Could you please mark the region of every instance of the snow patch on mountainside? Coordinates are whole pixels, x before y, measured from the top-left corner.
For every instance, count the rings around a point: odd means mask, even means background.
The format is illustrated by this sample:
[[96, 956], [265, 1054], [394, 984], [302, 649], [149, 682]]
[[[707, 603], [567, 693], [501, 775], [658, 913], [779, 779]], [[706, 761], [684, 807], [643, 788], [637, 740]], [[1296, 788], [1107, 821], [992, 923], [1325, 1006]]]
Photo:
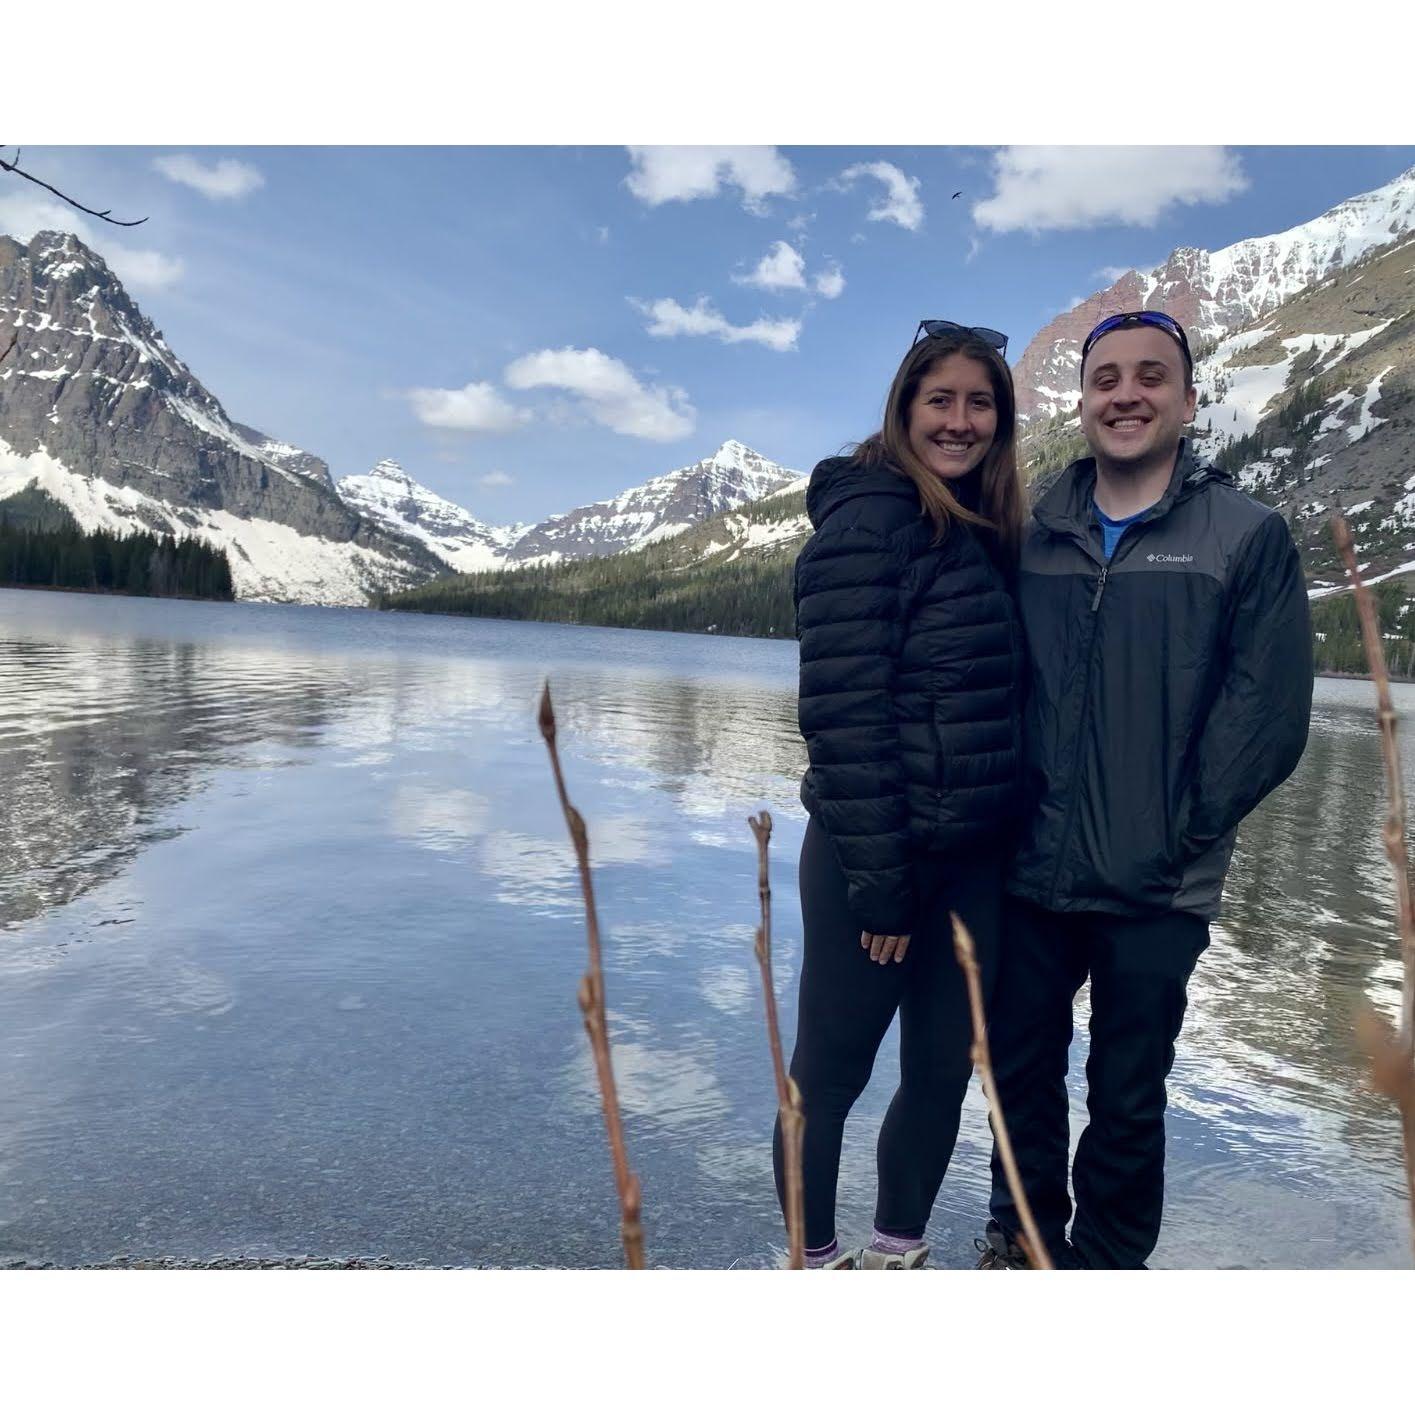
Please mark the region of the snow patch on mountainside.
[[496, 526], [481, 521], [464, 508], [440, 496], [415, 480], [393, 459], [383, 459], [367, 474], [344, 477], [335, 488], [348, 505], [393, 531], [419, 540], [457, 572], [470, 573], [502, 568], [507, 562], [507, 553], [528, 528], [524, 525]]
[[769, 522], [750, 521], [744, 516], [731, 516], [724, 519], [724, 526], [731, 534], [732, 553], [724, 558], [723, 564], [736, 559], [744, 552], [762, 550], [781, 543], [801, 540], [810, 535], [811, 527], [808, 516], [802, 515]]
[[1366, 436], [1375, 428], [1388, 420], [1374, 415], [1371, 408], [1381, 397], [1381, 382], [1395, 367], [1391, 365], [1386, 367], [1372, 379], [1365, 392], [1358, 423], [1347, 429], [1347, 437], [1352, 443]]
[[793, 487], [802, 481], [800, 473], [776, 465], [735, 439], [728, 439], [707, 459], [665, 474], [599, 502], [553, 516], [526, 531], [513, 548], [512, 559], [518, 564], [547, 563], [551, 557], [573, 559], [635, 550], [678, 535], [712, 517]]
[[[1252, 434], [1276, 397], [1287, 388], [1294, 362], [1315, 349], [1324, 361], [1313, 370], [1313, 376], [1329, 370], [1392, 323], [1387, 321], [1371, 328], [1347, 335], [1310, 332], [1279, 340], [1286, 357], [1271, 364], [1232, 365], [1233, 356], [1268, 341], [1272, 334], [1268, 322], [1222, 340], [1211, 355], [1197, 363], [1193, 374], [1201, 402], [1192, 421], [1196, 432], [1208, 432], [1226, 441]], [[1391, 371], [1389, 367], [1374, 380], [1363, 405], [1360, 424], [1347, 430], [1351, 441], [1356, 441], [1384, 420], [1371, 415], [1370, 406], [1378, 400], [1380, 380]], [[1341, 427], [1341, 414], [1356, 401], [1353, 394], [1342, 392], [1332, 396], [1336, 405], [1320, 426], [1326, 433]], [[1284, 449], [1272, 449], [1271, 457]]]

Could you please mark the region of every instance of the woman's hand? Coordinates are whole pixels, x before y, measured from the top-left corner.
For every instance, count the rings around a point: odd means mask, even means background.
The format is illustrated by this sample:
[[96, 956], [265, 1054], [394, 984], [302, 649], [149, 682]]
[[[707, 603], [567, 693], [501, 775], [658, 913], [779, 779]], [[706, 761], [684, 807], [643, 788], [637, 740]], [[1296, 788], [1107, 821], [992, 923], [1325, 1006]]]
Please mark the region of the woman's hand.
[[869, 951], [871, 961], [886, 964], [892, 959], [897, 963], [902, 962], [910, 942], [910, 936], [883, 935], [862, 931], [860, 939], [860, 946]]

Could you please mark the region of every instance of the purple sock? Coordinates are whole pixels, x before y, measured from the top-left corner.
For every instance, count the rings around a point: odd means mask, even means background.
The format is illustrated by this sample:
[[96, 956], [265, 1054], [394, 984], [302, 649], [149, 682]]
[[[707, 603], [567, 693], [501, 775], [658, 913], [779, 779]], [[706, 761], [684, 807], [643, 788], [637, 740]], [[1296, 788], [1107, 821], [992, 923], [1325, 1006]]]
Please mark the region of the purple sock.
[[870, 1247], [875, 1251], [898, 1255], [902, 1255], [915, 1248], [922, 1246], [923, 1242], [922, 1236], [908, 1237], [884, 1233], [876, 1227], [873, 1231]]
[[833, 1238], [829, 1244], [818, 1248], [806, 1248], [804, 1252], [805, 1264], [807, 1268], [815, 1268], [822, 1267], [839, 1255], [839, 1249], [838, 1240]]

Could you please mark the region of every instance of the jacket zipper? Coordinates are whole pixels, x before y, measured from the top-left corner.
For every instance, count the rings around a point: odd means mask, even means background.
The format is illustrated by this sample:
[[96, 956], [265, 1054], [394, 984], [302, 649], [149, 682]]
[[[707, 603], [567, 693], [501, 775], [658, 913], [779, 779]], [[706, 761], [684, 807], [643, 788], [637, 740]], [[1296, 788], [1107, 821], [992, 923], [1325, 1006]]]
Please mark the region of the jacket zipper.
[[1095, 614], [1098, 610], [1107, 579], [1109, 568], [1108, 563], [1102, 567], [1095, 593], [1090, 605], [1091, 612]]
[[[1083, 685], [1083, 700], [1077, 735], [1076, 753], [1071, 775], [1067, 813], [1062, 837], [1057, 850], [1057, 863], [1054, 871], [1048, 906], [1054, 908], [1059, 888], [1059, 884], [1074, 823], [1074, 817], [1079, 797], [1077, 781], [1081, 766], [1085, 735], [1091, 709], [1094, 659], [1099, 625], [1098, 612], [1111, 566], [1118, 558], [1127, 536], [1123, 536], [1110, 561], [1102, 563], [1095, 592], [1090, 603], [1092, 618]], [[1094, 559], [1094, 552], [1088, 541], [1077, 540], [1088, 555]]]

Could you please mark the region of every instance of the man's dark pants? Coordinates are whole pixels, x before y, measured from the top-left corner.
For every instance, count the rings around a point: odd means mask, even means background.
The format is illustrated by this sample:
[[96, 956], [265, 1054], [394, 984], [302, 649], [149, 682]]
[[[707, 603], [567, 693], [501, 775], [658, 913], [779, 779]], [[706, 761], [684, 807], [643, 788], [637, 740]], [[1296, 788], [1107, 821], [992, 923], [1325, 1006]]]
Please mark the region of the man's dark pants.
[[[1077, 1206], [1070, 1239], [1086, 1264], [1098, 1268], [1142, 1268], [1157, 1242], [1163, 1209], [1166, 1087], [1187, 1002], [1186, 982], [1208, 941], [1208, 923], [1196, 915], [1174, 912], [1135, 919], [1100, 913], [1058, 913], [1009, 897], [1004, 921], [1001, 969], [989, 1024], [989, 1045], [1001, 1104], [1024, 1188], [1043, 1239], [1054, 1258], [1061, 1252], [1072, 1205], [1066, 1188], [1069, 1135], [1066, 1079], [1074, 997], [1089, 974], [1091, 982], [1090, 1052], [1087, 1067], [1089, 1122], [1079, 1139], [1072, 1175]], [[995, 1146], [992, 1159], [991, 1215], [1010, 1237], [1022, 1229]]]

